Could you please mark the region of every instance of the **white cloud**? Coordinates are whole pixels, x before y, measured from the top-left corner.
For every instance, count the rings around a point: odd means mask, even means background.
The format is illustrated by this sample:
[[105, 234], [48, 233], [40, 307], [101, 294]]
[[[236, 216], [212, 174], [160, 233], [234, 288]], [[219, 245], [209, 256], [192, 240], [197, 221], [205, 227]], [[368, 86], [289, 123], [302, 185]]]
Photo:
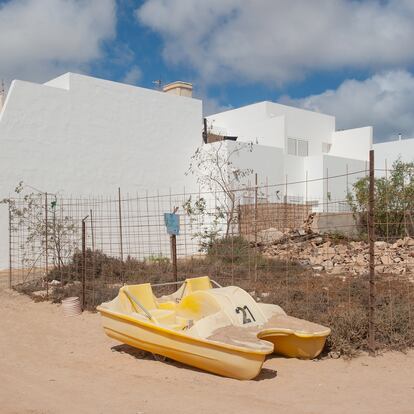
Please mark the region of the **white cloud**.
[[414, 77], [411, 73], [401, 70], [395, 70], [377, 74], [363, 81], [351, 80], [346, 80], [335, 90], [329, 90], [321, 94], [295, 100], [287, 97], [281, 99], [282, 103], [288, 104], [337, 116], [337, 128], [342, 129], [374, 125], [374, 140], [382, 141], [397, 137], [398, 133], [402, 133], [406, 137], [414, 137], [414, 119], [413, 115], [414, 101]]
[[142, 72], [140, 68], [138, 66], [134, 65], [128, 70], [123, 79], [122, 82], [133, 85], [135, 85], [138, 83], [142, 76]]
[[171, 63], [191, 64], [199, 73], [202, 78], [210, 83], [227, 81], [235, 76], [246, 81], [257, 81], [278, 84], [302, 78], [311, 71], [332, 70], [346, 68], [358, 68], [376, 71], [409, 65], [414, 62], [414, 49], [411, 44], [414, 37], [414, 0], [372, 0], [368, 1], [346, 0], [254, 0], [211, 0], [207, 1], [191, 0], [147, 0], [136, 12], [138, 20], [160, 34], [164, 41], [164, 58]]
[[102, 56], [102, 42], [113, 37], [115, 33], [116, 17], [115, 0], [12, 0], [0, 5], [0, 77], [4, 77], [7, 81], [16, 78], [38, 81], [44, 81], [65, 71], [72, 70], [82, 71], [88, 64]]
[[221, 112], [232, 109], [232, 105], [222, 105], [218, 99], [206, 96], [201, 98], [203, 103], [203, 116], [207, 116]]

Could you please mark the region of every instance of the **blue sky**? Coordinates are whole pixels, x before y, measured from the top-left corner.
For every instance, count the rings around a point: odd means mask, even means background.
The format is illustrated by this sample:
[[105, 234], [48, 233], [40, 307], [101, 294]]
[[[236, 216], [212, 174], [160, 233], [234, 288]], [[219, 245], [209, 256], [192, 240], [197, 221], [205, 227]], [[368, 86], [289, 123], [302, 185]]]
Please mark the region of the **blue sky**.
[[[115, 40], [107, 42], [104, 46], [108, 59], [97, 62], [90, 68], [90, 74], [97, 76], [123, 82], [132, 64], [138, 66], [141, 72], [141, 76], [135, 83], [142, 87], [154, 88], [153, 80], [161, 79], [165, 83], [176, 80], [188, 80], [195, 84], [196, 91], [203, 95], [203, 91], [197, 91], [197, 72], [190, 66], [183, 63], [177, 65], [169, 64], [163, 58], [163, 39], [158, 33], [140, 22], [136, 17], [135, 13], [146, 1], [126, 1], [118, 0], [117, 36]], [[347, 73], [343, 71], [331, 73], [313, 73], [308, 79], [279, 87], [263, 82], [246, 82], [242, 80], [235, 79], [227, 81], [225, 85], [212, 85], [207, 88], [208, 95], [218, 100], [221, 105], [235, 107], [263, 100], [274, 100], [282, 95], [287, 94], [294, 98], [300, 98], [311, 94], [320, 93], [329, 88], [336, 88], [346, 76], [358, 77], [363, 78], [364, 74], [359, 74], [355, 71]], [[118, 45], [126, 46], [134, 57], [131, 61], [127, 60], [118, 65], [110, 61], [116, 56]]]
[[335, 115], [338, 129], [374, 125], [376, 142], [393, 139], [401, 132], [404, 137], [414, 137], [413, 107], [414, 103], [414, 49], [411, 44], [414, 37], [414, 0], [404, 0], [176, 0], [0, 0], [0, 75], [8, 83], [15, 78], [38, 82], [43, 82], [69, 70], [149, 88], [154, 88], [153, 80], [161, 78], [164, 84], [178, 79], [194, 83], [195, 95], [203, 100], [206, 114], [265, 100], [271, 100]]
[[[165, 83], [177, 80], [186, 80], [194, 83], [195, 93], [204, 98], [206, 94], [218, 102], [218, 106], [229, 107], [237, 107], [255, 102], [266, 100], [276, 100], [282, 96], [287, 95], [293, 98], [301, 98], [309, 95], [323, 92], [327, 89], [335, 89], [348, 77], [363, 79], [370, 73], [366, 71], [346, 70], [331, 72], [318, 72], [310, 73], [305, 80], [277, 86], [271, 81], [267, 82], [263, 81], [259, 82], [251, 81], [247, 82], [243, 79], [234, 78], [223, 84], [203, 86], [204, 84], [198, 85], [197, 71], [183, 62], [179, 64], [169, 64], [163, 58], [163, 40], [159, 33], [142, 23], [137, 17], [136, 13], [147, 2], [140, 0], [118, 0], [117, 5], [117, 35], [114, 41], [106, 42], [105, 49], [109, 59], [98, 62], [91, 67], [90, 74], [100, 77], [121, 81], [125, 79], [132, 64], [140, 68], [141, 75], [137, 81], [132, 83], [148, 88], [154, 88], [154, 81], [160, 79]], [[116, 55], [117, 45], [126, 46], [133, 55], [132, 62], [126, 61], [118, 66], [109, 61]]]

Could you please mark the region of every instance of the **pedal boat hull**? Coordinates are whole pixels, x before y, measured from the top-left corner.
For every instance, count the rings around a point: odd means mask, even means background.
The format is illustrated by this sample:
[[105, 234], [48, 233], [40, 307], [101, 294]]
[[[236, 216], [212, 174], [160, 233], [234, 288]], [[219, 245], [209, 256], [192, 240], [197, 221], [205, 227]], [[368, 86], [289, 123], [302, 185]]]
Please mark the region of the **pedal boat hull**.
[[259, 374], [266, 356], [273, 352], [273, 345], [269, 343], [261, 349], [251, 349], [246, 347], [227, 344], [187, 335], [182, 331], [177, 331], [107, 309], [101, 306], [96, 309], [101, 313], [104, 331], [111, 338], [136, 348], [167, 357], [171, 359], [197, 368], [223, 376], [243, 380], [253, 379]]
[[287, 357], [302, 359], [314, 359], [322, 352], [326, 341], [331, 332], [329, 328], [321, 325], [297, 318], [280, 313], [280, 309], [278, 306], [269, 304], [260, 304], [259, 307], [267, 314], [268, 320], [267, 322], [258, 333], [258, 338], [270, 342], [274, 345], [274, 353]]
[[290, 358], [307, 359], [314, 359], [321, 353], [325, 345], [326, 340], [330, 332], [318, 335], [312, 334], [307, 334], [291, 333], [272, 330], [261, 331], [258, 336], [261, 339], [265, 340], [274, 344], [274, 353]]

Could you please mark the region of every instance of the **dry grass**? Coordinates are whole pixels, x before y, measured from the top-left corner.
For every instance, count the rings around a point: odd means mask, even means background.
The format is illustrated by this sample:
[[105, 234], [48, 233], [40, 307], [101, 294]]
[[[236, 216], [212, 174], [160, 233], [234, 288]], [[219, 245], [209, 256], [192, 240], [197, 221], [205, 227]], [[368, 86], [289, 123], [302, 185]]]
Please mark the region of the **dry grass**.
[[[223, 285], [237, 285], [248, 291], [256, 300], [280, 305], [288, 314], [325, 325], [333, 330], [327, 342], [325, 352], [331, 351], [342, 355], [351, 356], [367, 349], [368, 327], [368, 282], [363, 276], [333, 275], [322, 274], [316, 277], [310, 269], [293, 262], [280, 261], [262, 256], [242, 240], [231, 240], [231, 246], [225, 244], [214, 246], [206, 256], [178, 261], [179, 279], [204, 275], [208, 275]], [[129, 258], [123, 262], [116, 258], [109, 257], [101, 253], [88, 251], [86, 263], [87, 276], [86, 293], [86, 307], [92, 311], [99, 303], [114, 298], [123, 282], [128, 284], [148, 282], [155, 283], [173, 281], [172, 267], [170, 261], [164, 257], [153, 257], [143, 262]], [[395, 276], [382, 275], [377, 282], [377, 298], [375, 315], [376, 335], [378, 350], [404, 350], [414, 346], [413, 299], [411, 282]], [[60, 301], [67, 296], [81, 296], [81, 254], [75, 254], [71, 262], [60, 269], [53, 269], [49, 274], [49, 280], [63, 280], [63, 287], [53, 287], [51, 300]], [[18, 290], [30, 295], [44, 288], [41, 280], [37, 280], [16, 286]], [[173, 292], [174, 288], [169, 287], [162, 290], [155, 288], [156, 295]]]
[[[306, 319], [331, 327], [332, 333], [328, 339], [325, 351], [331, 351], [343, 355], [352, 356], [368, 349], [368, 282], [363, 276], [349, 278], [343, 277], [336, 277], [324, 274], [319, 277], [309, 276], [293, 276], [281, 282], [270, 291], [270, 295], [265, 298], [266, 302], [279, 304], [287, 313], [297, 317]], [[375, 308], [376, 344], [378, 350], [403, 350], [414, 347], [414, 322], [412, 318], [413, 305], [411, 296], [409, 291], [410, 285], [409, 281], [384, 276], [376, 282], [376, 304]], [[268, 289], [269, 283], [264, 283], [262, 289]]]

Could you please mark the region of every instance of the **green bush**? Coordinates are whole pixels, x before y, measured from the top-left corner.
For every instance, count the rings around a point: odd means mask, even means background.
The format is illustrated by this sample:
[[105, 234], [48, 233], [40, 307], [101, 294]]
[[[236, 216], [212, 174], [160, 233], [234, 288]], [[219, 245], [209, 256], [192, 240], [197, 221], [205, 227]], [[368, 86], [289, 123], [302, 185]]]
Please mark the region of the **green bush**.
[[213, 241], [207, 250], [207, 254], [210, 259], [218, 259], [224, 262], [231, 263], [238, 263], [246, 261], [248, 258], [248, 256], [254, 254], [254, 250], [250, 248], [249, 242], [242, 237], [238, 236], [233, 237], [229, 237], [219, 238]]
[[[398, 159], [394, 164], [389, 176], [385, 176], [380, 178], [376, 178], [374, 184], [374, 191], [375, 203], [374, 218], [376, 235], [380, 237], [404, 237], [406, 232], [406, 225], [407, 215], [411, 215], [414, 210], [414, 163], [405, 163]], [[353, 191], [348, 193], [347, 200], [356, 218], [361, 226], [361, 231], [363, 234], [367, 232], [367, 215], [369, 200], [369, 177], [365, 177], [358, 180], [353, 186]]]

